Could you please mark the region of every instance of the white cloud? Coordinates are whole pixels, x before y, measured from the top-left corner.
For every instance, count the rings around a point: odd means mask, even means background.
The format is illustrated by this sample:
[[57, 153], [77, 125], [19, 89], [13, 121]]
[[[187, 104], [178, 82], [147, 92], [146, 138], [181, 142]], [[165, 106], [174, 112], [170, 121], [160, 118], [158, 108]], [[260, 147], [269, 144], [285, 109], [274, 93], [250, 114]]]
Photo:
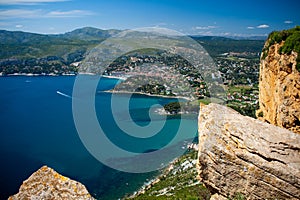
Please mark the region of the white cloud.
[[248, 29], [255, 29], [255, 27], [250, 26], [248, 27], [246, 28]]
[[29, 5], [43, 3], [59, 2], [70, 1], [68, 0], [0, 0], [0, 5], [24, 5], [28, 4]]
[[23, 26], [24, 25], [18, 24], [14, 27], [19, 28], [23, 28]]
[[17, 18], [21, 19], [28, 18], [61, 18], [80, 17], [89, 15], [93, 15], [94, 13], [90, 12], [92, 11], [80, 10], [60, 11], [56, 11], [46, 12], [42, 10], [38, 9], [36, 10], [16, 9], [12, 9], [8, 10], [0, 10], [0, 18], [2, 19]]
[[0, 17], [1, 19], [14, 18], [36, 18], [41, 16], [42, 14], [41, 10], [32, 10], [16, 9], [11, 9], [9, 10], [0, 10]]
[[287, 20], [283, 22], [286, 24], [292, 24], [293, 22], [294, 21]]
[[[6, 26], [10, 25], [10, 24], [6, 22], [0, 21], [0, 28], [2, 26]], [[2, 27], [1, 29], [3, 29]]]
[[197, 29], [195, 30], [208, 30], [218, 28], [217, 26], [198, 26], [193, 28]]
[[262, 29], [265, 28], [269, 28], [270, 26], [266, 24], [263, 24], [258, 26], [256, 27]]
[[95, 14], [93, 12], [85, 10], [71, 10], [69, 11], [52, 11], [46, 14], [45, 17], [47, 17], [62, 18], [67, 17], [78, 17], [91, 15]]

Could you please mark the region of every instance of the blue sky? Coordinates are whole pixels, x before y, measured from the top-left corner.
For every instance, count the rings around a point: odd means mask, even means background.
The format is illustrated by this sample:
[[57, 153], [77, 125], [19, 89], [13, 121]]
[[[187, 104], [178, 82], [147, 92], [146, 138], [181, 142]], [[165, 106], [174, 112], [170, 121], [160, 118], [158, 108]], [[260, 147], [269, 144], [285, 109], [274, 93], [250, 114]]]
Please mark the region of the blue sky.
[[103, 29], [130, 29], [144, 27], [163, 27], [176, 30], [186, 34], [201, 35], [242, 36], [265, 35], [274, 30], [278, 30], [290, 28], [300, 24], [300, 16], [299, 12], [300, 4], [298, 0], [273, 1], [269, 0], [256, 0], [240, 1], [234, 0], [230, 1], [212, 0], [197, 1], [179, 0], [108, 0], [104, 1], [100, 0], [0, 0], [0, 29], [11, 30], [17, 30], [41, 33], [64, 33], [82, 27], [90, 26]]

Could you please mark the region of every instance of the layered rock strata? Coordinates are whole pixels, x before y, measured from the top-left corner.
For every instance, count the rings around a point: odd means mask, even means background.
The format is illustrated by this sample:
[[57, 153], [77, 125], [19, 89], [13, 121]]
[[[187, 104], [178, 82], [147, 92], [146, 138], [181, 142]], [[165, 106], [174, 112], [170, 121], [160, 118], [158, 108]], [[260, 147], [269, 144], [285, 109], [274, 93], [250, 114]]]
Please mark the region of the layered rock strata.
[[202, 106], [199, 116], [199, 145], [198, 166], [199, 176], [201, 180], [213, 194], [216, 193], [225, 197], [231, 197], [237, 195], [242, 194], [249, 199], [300, 199], [300, 135], [287, 130], [249, 117], [243, 116], [228, 107], [216, 104], [210, 104], [207, 106]]

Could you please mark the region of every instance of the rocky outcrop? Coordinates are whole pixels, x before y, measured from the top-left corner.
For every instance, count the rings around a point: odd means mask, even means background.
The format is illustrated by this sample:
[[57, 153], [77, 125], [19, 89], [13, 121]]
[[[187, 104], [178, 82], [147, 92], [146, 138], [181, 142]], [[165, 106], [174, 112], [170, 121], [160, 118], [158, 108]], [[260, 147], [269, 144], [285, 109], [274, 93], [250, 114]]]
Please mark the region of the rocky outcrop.
[[261, 120], [282, 127], [286, 128], [296, 133], [300, 133], [300, 73], [296, 67], [297, 53], [293, 52], [289, 55], [279, 53], [279, 49], [284, 45], [284, 41], [274, 44], [269, 47], [269, 41], [267, 41], [265, 47], [266, 51], [262, 55], [260, 66], [259, 91], [259, 106], [260, 108], [257, 112], [257, 117]]
[[25, 181], [23, 183], [20, 188], [18, 193], [8, 198], [8, 200], [16, 200], [39, 199], [48, 200], [52, 199], [59, 200], [68, 200], [72, 199], [81, 200], [93, 200], [94, 198], [90, 195], [85, 186], [78, 182], [77, 182], [59, 174], [55, 171], [47, 166], [44, 166], [34, 173]]
[[300, 135], [279, 127], [248, 117], [240, 115], [235, 111], [227, 107], [216, 104], [210, 104], [201, 108], [198, 127], [199, 129], [199, 145], [198, 164], [199, 178], [213, 194], [216, 193], [225, 197], [243, 194], [247, 199], [300, 199]]

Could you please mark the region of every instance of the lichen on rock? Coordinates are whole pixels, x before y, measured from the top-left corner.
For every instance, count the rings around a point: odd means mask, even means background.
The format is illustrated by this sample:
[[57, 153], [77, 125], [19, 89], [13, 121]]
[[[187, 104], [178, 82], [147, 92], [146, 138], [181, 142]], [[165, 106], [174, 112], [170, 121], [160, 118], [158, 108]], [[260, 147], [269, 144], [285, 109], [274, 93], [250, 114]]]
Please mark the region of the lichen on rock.
[[80, 200], [95, 200], [89, 193], [84, 185], [59, 174], [55, 171], [47, 166], [43, 166], [37, 171], [32, 174], [28, 179], [24, 181], [20, 188], [18, 193], [8, 198], [8, 200], [21, 200], [19, 199], [25, 200], [34, 199], [38, 200], [39, 199], [48, 200], [52, 199], [59, 200], [69, 200], [73, 199]]

